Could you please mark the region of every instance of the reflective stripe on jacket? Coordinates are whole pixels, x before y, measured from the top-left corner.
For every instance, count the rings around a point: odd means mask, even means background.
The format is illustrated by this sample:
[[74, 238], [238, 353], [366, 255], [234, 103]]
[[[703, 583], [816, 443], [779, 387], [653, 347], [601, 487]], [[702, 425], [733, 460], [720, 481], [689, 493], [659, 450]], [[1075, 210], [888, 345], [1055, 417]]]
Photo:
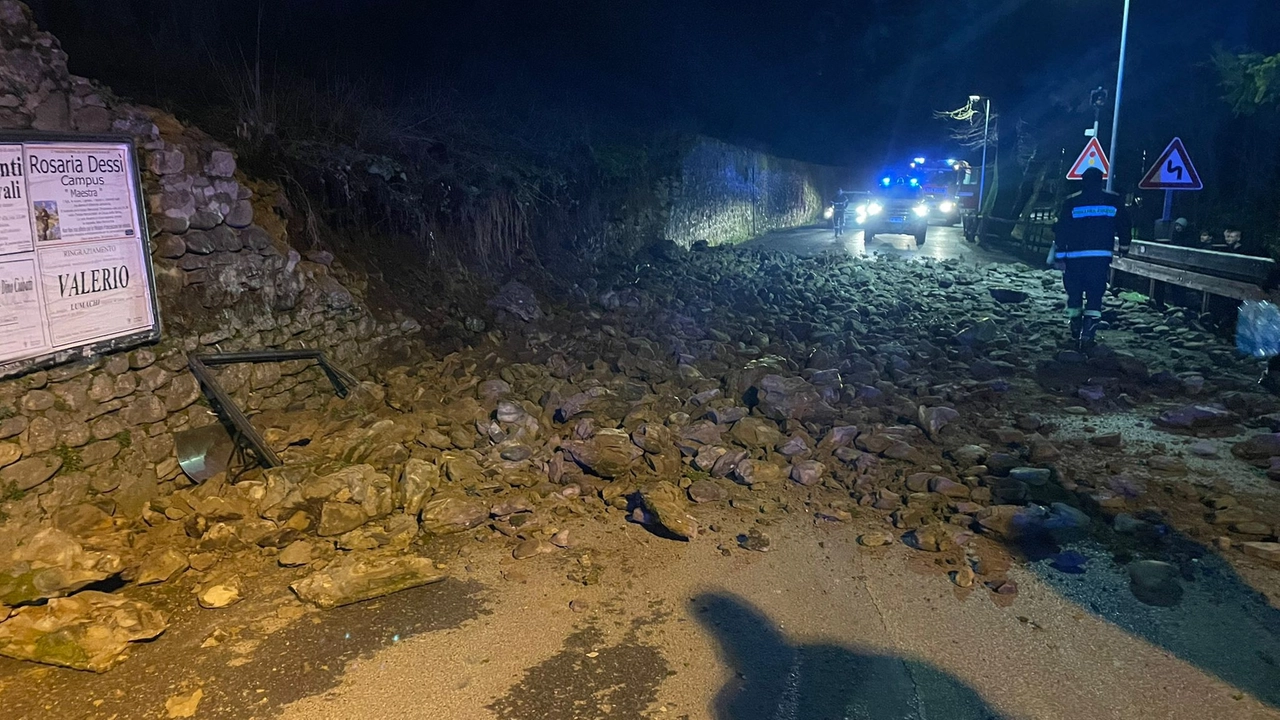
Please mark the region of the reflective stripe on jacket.
[[1054, 227], [1055, 233], [1056, 258], [1060, 260], [1077, 258], [1110, 257], [1117, 238], [1122, 248], [1127, 248], [1131, 241], [1132, 226], [1129, 214], [1120, 195], [1097, 188], [1082, 191], [1065, 199]]
[[1113, 254], [1111, 250], [1079, 250], [1077, 251], [1059, 252], [1054, 256], [1060, 260], [1065, 259], [1105, 257], [1110, 258]]

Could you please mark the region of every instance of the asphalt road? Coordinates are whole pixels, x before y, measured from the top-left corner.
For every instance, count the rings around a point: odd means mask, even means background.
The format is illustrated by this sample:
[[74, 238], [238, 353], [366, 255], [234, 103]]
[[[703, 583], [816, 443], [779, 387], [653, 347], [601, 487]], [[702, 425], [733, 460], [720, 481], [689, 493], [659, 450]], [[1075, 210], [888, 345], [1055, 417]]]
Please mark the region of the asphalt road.
[[957, 259], [981, 263], [990, 262], [1018, 262], [1015, 258], [1000, 252], [991, 250], [966, 241], [960, 226], [930, 226], [924, 246], [917, 247], [914, 237], [906, 235], [879, 235], [867, 242], [862, 230], [847, 230], [841, 238], [836, 238], [829, 227], [807, 226], [772, 232], [747, 242], [746, 246], [769, 248], [804, 255], [812, 255], [831, 250], [842, 250], [855, 255], [889, 254], [903, 257], [944, 259]]
[[[1251, 677], [1187, 660], [1194, 657], [1118, 625], [1060, 587], [1049, 570], [1014, 563], [1009, 575], [1021, 588], [1014, 602], [981, 588], [957, 589], [922, 555], [901, 545], [869, 549], [856, 544], [858, 533], [879, 527], [816, 520], [800, 512], [761, 528], [772, 538], [768, 552], [740, 550], [733, 537], [754, 522], [745, 513], [728, 509], [711, 523], [722, 529], [689, 544], [662, 539], [631, 523], [585, 525], [579, 549], [518, 562], [496, 551], [457, 568], [461, 581], [482, 585], [480, 614], [456, 627], [406, 636], [347, 665], [336, 688], [283, 707], [284, 720], [344, 720], [348, 718], [531, 720], [685, 719], [690, 720], [946, 720], [1124, 718], [1207, 720], [1280, 718], [1280, 712], [1250, 693], [1267, 694], [1271, 668], [1244, 650], [1238, 661]], [[1101, 567], [1087, 585], [1101, 588], [1093, 604], [1122, 604], [1152, 623], [1196, 630], [1221, 605], [1238, 599], [1206, 588], [1178, 609], [1152, 609], [1133, 600], [1120, 573]], [[604, 570], [598, 585], [570, 581], [583, 556]], [[454, 600], [446, 585], [427, 588], [416, 600], [425, 605]], [[972, 549], [991, 562], [1008, 562], [996, 545], [984, 540]], [[1251, 624], [1238, 631], [1266, 636], [1267, 652], [1275, 652], [1274, 635]]]

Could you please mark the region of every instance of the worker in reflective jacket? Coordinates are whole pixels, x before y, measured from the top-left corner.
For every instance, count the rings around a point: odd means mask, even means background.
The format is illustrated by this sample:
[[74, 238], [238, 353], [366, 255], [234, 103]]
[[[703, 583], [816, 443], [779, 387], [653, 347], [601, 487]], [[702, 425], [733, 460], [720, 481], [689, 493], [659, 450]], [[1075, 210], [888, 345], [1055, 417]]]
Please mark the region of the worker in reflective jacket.
[[1102, 171], [1091, 167], [1083, 175], [1081, 192], [1066, 198], [1059, 212], [1055, 227], [1055, 261], [1062, 269], [1067, 298], [1067, 310], [1072, 338], [1084, 345], [1094, 341], [1101, 314], [1103, 296], [1107, 287], [1110, 266], [1117, 238], [1121, 255], [1127, 254], [1132, 234], [1131, 220], [1120, 195], [1104, 189]]

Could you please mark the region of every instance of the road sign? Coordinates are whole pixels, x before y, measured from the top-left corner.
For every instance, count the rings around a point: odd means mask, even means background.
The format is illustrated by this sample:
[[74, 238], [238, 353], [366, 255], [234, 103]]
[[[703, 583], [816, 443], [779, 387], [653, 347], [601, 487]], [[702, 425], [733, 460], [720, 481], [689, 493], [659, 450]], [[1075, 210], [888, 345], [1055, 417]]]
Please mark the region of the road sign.
[[1084, 150], [1076, 161], [1067, 175], [1068, 180], [1081, 180], [1085, 171], [1092, 168], [1096, 168], [1102, 171], [1104, 180], [1110, 175], [1110, 163], [1096, 136], [1091, 138]]
[[1182, 141], [1175, 137], [1140, 183], [1138, 188], [1146, 190], [1203, 190], [1203, 183], [1193, 165]]

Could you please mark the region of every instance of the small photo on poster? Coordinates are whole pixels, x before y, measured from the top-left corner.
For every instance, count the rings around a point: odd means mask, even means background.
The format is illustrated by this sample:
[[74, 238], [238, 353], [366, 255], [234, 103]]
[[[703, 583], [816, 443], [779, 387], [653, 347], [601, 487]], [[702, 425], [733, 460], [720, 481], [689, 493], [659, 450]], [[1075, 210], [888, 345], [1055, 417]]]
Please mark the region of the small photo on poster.
[[37, 240], [41, 242], [49, 242], [61, 240], [61, 228], [57, 201], [47, 200], [41, 200], [33, 202], [35, 219]]

